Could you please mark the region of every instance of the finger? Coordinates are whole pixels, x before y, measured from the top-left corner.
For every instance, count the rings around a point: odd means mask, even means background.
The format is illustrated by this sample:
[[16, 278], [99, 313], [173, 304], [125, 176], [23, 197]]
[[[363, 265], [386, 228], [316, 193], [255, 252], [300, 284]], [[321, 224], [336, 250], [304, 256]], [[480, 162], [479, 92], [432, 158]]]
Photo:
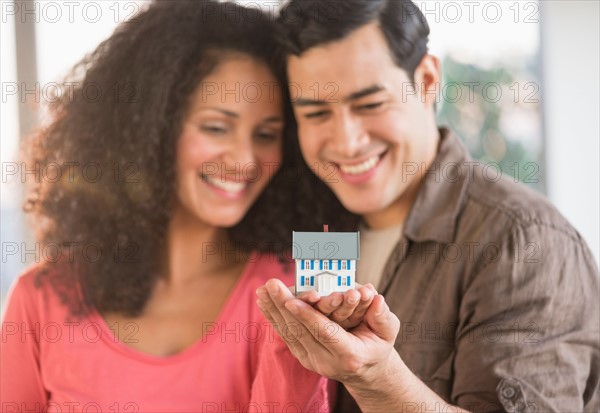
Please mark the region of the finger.
[[289, 349], [293, 356], [300, 360], [307, 358], [307, 353], [303, 346], [297, 344], [297, 339], [292, 336], [287, 329], [285, 322], [278, 321], [273, 317], [271, 312], [267, 311], [262, 300], [258, 299], [257, 302], [258, 307], [265, 316], [270, 323], [275, 327], [277, 334]]
[[341, 306], [332, 312], [329, 317], [332, 320], [338, 323], [340, 323], [348, 319], [352, 315], [360, 301], [361, 295], [359, 291], [355, 290], [349, 290], [344, 294], [343, 299]]
[[366, 298], [364, 297], [369, 297], [377, 295], [377, 291], [373, 285], [374, 284], [368, 283], [359, 288], [356, 289], [360, 291], [361, 297]]
[[354, 312], [350, 315], [346, 321], [343, 326], [347, 329], [355, 327], [363, 321], [367, 311], [373, 300], [373, 298], [369, 299], [371, 300], [366, 301], [362, 301], [357, 307]]
[[375, 295], [377, 294], [371, 284], [368, 284], [358, 289], [358, 291], [360, 294], [360, 301], [349, 318], [354, 321], [356, 320], [360, 321], [365, 314], [368, 308], [371, 304]]
[[262, 313], [270, 324], [271, 324], [278, 335], [282, 335], [281, 334], [278, 329], [278, 324], [273, 315], [269, 310], [267, 310], [260, 299], [258, 299], [256, 303]]
[[277, 333], [286, 344], [295, 357], [299, 359], [305, 357], [306, 357], [306, 350], [299, 341], [299, 338], [303, 335], [307, 336], [308, 332], [302, 331], [302, 326], [298, 323], [292, 324], [287, 321], [280, 309], [272, 299], [270, 294], [265, 286], [261, 286], [257, 291], [259, 298], [257, 302], [260, 310], [273, 325]]
[[[281, 330], [283, 339], [290, 345], [295, 347], [298, 353], [306, 352], [306, 345], [310, 345], [314, 344], [314, 338], [305, 325], [298, 320], [286, 309], [285, 304], [288, 300], [296, 299], [279, 279], [269, 279], [265, 285], [267, 291], [270, 298], [270, 302], [276, 307], [278, 315], [281, 316], [279, 320], [282, 324]], [[313, 346], [313, 351], [317, 350]]]
[[342, 327], [348, 330], [353, 328], [359, 325], [363, 320], [367, 312], [373, 301], [373, 299], [376, 294], [373, 290], [365, 286], [360, 289], [361, 296], [360, 301], [350, 316], [344, 321], [340, 323]]
[[400, 323], [396, 315], [391, 312], [382, 295], [378, 295], [373, 298], [373, 302], [365, 315], [365, 320], [370, 330], [374, 332], [377, 336], [386, 341], [390, 342], [394, 342], [399, 331]]
[[374, 288], [371, 284], [367, 284], [367, 285], [361, 287], [356, 290], [359, 292], [360, 296], [361, 303], [364, 302], [371, 302], [373, 297], [378, 294]]
[[342, 294], [338, 292], [335, 292], [325, 297], [321, 297], [319, 301], [313, 306], [324, 315], [328, 316], [336, 310], [343, 304], [344, 298]]
[[274, 325], [279, 335], [284, 339], [284, 329], [286, 321], [279, 308], [272, 299], [265, 286], [260, 286], [256, 292], [259, 299], [257, 303], [259, 307], [263, 313]]
[[278, 279], [274, 278], [268, 280], [265, 284], [266, 289], [272, 300], [277, 304], [282, 304], [288, 299], [295, 298], [289, 288]]
[[336, 323], [330, 320], [325, 316], [304, 302], [296, 299], [287, 301], [285, 306], [289, 313], [295, 317], [295, 319], [302, 323], [312, 335], [312, 341], [308, 340], [303, 343], [308, 352], [319, 351], [319, 348], [324, 348], [331, 354], [335, 355], [343, 353], [354, 344], [355, 339], [345, 331]]
[[[302, 334], [299, 335], [298, 341], [309, 354], [314, 354], [315, 358], [322, 357], [346, 350], [349, 347], [340, 346], [338, 339], [339, 335], [348, 334], [340, 328], [338, 324], [333, 322], [309, 305], [291, 295], [287, 289], [282, 288], [283, 284], [278, 279], [270, 279], [265, 285], [270, 295], [282, 316], [287, 324], [295, 328], [300, 325]], [[352, 340], [345, 335], [343, 342], [348, 346]], [[288, 306], [297, 311], [292, 312]], [[331, 336], [337, 336], [333, 340]]]
[[257, 304], [262, 313], [264, 314], [268, 321], [272, 324], [276, 331], [281, 337], [282, 333], [281, 328], [285, 320], [284, 320], [279, 311], [277, 307], [271, 299], [265, 286], [261, 286], [256, 290], [256, 294], [258, 297]]
[[312, 290], [311, 291], [305, 292], [300, 294], [297, 298], [311, 305], [313, 305], [319, 302], [321, 298], [316, 291]]

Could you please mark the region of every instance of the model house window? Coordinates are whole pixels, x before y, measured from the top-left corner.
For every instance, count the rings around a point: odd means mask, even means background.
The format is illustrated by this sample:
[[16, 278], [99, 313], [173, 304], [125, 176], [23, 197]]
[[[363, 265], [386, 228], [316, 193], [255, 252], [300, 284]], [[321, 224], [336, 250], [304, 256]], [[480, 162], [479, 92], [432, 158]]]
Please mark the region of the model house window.
[[323, 263], [323, 269], [328, 270], [330, 269], [329, 265], [329, 261], [328, 260], [324, 260]]
[[305, 260], [304, 263], [304, 267], [305, 269], [309, 269], [311, 268], [310, 264], [310, 260]]
[[341, 269], [348, 269], [347, 266], [347, 260], [342, 260], [341, 263]]
[[300, 285], [303, 286], [314, 286], [314, 276], [301, 276], [300, 279]]
[[348, 285], [347, 282], [347, 277], [342, 277], [341, 284], [342, 286], [346, 286]]

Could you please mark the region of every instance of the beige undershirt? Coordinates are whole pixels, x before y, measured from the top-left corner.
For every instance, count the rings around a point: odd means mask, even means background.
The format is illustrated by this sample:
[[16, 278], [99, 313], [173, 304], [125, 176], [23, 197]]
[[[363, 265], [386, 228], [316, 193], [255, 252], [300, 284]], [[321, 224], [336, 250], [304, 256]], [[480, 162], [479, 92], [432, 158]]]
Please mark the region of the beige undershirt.
[[361, 284], [371, 283], [377, 290], [383, 274], [384, 268], [392, 252], [400, 239], [402, 234], [403, 223], [392, 227], [376, 230], [372, 230], [366, 227], [365, 223], [361, 223], [359, 227], [360, 235], [360, 258], [357, 262], [357, 269], [356, 274], [357, 282]]

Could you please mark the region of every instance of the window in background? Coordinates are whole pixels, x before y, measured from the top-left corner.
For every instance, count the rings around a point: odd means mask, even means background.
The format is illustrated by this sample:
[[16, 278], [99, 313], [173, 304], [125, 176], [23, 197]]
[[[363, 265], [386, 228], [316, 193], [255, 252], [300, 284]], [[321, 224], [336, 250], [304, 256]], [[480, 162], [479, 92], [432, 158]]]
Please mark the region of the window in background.
[[425, 15], [431, 27], [430, 46], [431, 53], [439, 57], [442, 63], [443, 83], [440, 89], [440, 104], [438, 108], [438, 121], [451, 127], [465, 143], [475, 161], [488, 165], [486, 173], [489, 179], [495, 179], [497, 173], [522, 182], [540, 191], [545, 192], [543, 168], [543, 146], [539, 52], [540, 47], [539, 6], [537, 1], [501, 1], [467, 2], [416, 1], [417, 5]]
[[[0, 304], [3, 308], [7, 292], [14, 279], [26, 266], [42, 260], [46, 253], [33, 239], [32, 233], [21, 210], [24, 192], [24, 180], [35, 179], [33, 174], [26, 174], [25, 165], [20, 163], [19, 154], [20, 135], [19, 126], [19, 103], [23, 102], [35, 120], [44, 121], [44, 107], [50, 102], [58, 84], [69, 74], [71, 68], [87, 54], [93, 52], [102, 40], [108, 38], [120, 22], [125, 22], [149, 4], [149, 1], [89, 1], [81, 2], [13, 1], [0, 0], [1, 22], [1, 72], [2, 94], [1, 117], [2, 180], [1, 187], [1, 219], [2, 259], [0, 265]], [[36, 66], [37, 80], [21, 85], [17, 75], [16, 38], [24, 23], [33, 23], [35, 31]]]
[[11, 175], [18, 167], [17, 161], [19, 142], [19, 124], [18, 113], [19, 99], [16, 63], [15, 32], [14, 19], [6, 17], [2, 12], [0, 28], [0, 81], [2, 88], [0, 111], [0, 136], [2, 171], [2, 181], [0, 185], [0, 233], [2, 245], [2, 259], [0, 265], [0, 289], [3, 299], [16, 273], [21, 270], [23, 266], [20, 256], [9, 256], [10, 251], [17, 251], [23, 238], [23, 224], [21, 220], [22, 216], [20, 212], [21, 200], [21, 186], [19, 177]]

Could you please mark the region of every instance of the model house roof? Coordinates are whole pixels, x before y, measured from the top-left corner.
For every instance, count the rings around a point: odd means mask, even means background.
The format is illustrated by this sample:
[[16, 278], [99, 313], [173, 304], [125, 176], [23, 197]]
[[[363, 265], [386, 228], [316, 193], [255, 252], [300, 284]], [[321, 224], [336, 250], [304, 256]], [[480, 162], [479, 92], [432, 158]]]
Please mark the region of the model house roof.
[[293, 259], [359, 259], [360, 249], [359, 232], [297, 232], [293, 231]]

